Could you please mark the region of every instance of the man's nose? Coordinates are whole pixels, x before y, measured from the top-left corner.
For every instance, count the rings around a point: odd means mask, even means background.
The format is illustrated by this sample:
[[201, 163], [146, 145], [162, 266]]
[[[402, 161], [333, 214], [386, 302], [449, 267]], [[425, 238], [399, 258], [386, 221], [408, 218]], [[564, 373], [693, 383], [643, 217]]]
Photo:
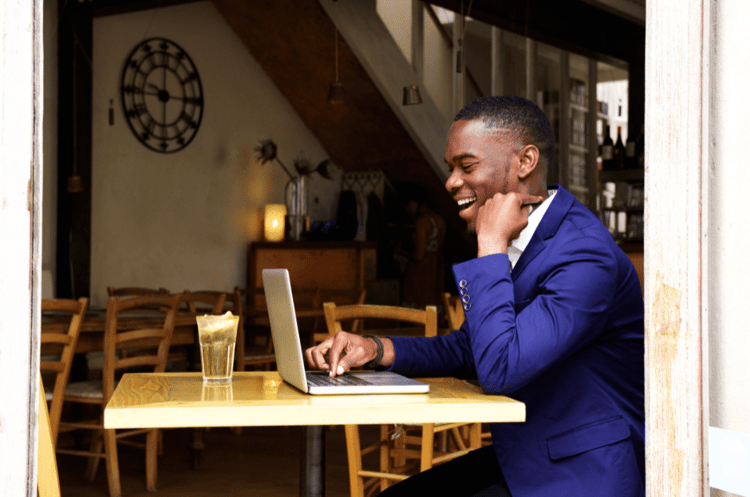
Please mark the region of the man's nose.
[[448, 192], [451, 192], [459, 188], [462, 184], [460, 177], [460, 168], [454, 168], [446, 182], [445, 187]]

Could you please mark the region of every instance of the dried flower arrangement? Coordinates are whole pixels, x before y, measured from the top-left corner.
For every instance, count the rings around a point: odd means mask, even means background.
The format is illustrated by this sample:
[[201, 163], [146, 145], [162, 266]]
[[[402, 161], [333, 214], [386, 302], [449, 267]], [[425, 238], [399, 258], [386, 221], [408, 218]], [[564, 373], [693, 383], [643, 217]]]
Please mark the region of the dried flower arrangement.
[[[329, 171], [330, 159], [326, 159], [322, 161], [313, 168], [309, 159], [302, 156], [294, 160], [294, 165], [298, 175], [309, 176], [313, 173], [317, 173], [322, 177], [328, 179], [332, 179]], [[274, 160], [279, 164], [291, 180], [295, 178], [290, 171], [281, 161], [277, 155], [278, 147], [272, 139], [262, 140], [260, 145], [255, 148], [262, 165]]]

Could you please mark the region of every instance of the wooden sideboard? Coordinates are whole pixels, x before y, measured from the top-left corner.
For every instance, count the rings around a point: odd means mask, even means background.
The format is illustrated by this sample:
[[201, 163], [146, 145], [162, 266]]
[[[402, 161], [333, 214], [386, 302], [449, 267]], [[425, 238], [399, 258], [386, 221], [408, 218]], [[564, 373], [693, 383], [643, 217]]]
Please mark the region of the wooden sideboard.
[[297, 308], [311, 305], [315, 292], [320, 291], [324, 299], [343, 301], [354, 299], [364, 290], [367, 282], [377, 279], [376, 252], [377, 244], [373, 242], [357, 242], [302, 241], [298, 242], [254, 242], [249, 245], [248, 258], [248, 278], [247, 288], [255, 294], [254, 302], [256, 308], [265, 308], [265, 299], [263, 293], [262, 270], [266, 268], [288, 268]]

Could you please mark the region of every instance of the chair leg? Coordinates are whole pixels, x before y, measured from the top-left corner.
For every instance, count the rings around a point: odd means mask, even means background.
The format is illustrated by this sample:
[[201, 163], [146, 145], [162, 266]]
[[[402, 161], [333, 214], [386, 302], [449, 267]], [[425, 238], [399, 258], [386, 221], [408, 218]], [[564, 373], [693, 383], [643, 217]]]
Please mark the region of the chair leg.
[[155, 492], [156, 490], [158, 442], [161, 430], [155, 429], [150, 431], [146, 435], [146, 487], [148, 491]]
[[[393, 428], [397, 431], [394, 434], [394, 439], [390, 442], [395, 449], [406, 449], [407, 427], [400, 425]], [[407, 461], [406, 456], [400, 455], [392, 456], [388, 453], [389, 461], [388, 470], [385, 472], [392, 472], [393, 468], [397, 468], [405, 465]], [[381, 440], [387, 445], [391, 435], [388, 431], [391, 425], [384, 425], [385, 431], [381, 431]], [[386, 485], [383, 490], [388, 486], [390, 480], [384, 480]]]
[[[381, 444], [379, 452], [380, 452], [380, 471], [384, 473], [392, 473], [393, 467], [399, 464], [393, 461], [389, 449], [390, 443], [390, 427], [393, 425], [380, 425], [380, 438]], [[380, 490], [381, 492], [385, 490], [390, 486], [390, 480], [383, 478], [380, 481]], [[399, 440], [403, 440], [403, 436], [391, 443], [398, 446]]]
[[345, 434], [347, 449], [350, 484], [350, 489], [351, 497], [364, 497], [364, 482], [363, 477], [358, 474], [362, 469], [361, 446], [360, 447], [359, 425], [345, 425]]
[[423, 424], [422, 431], [422, 438], [421, 457], [420, 472], [425, 471], [432, 467], [434, 440], [434, 424], [428, 424]]
[[104, 444], [106, 455], [106, 463], [110, 497], [121, 497], [122, 494], [119, 473], [119, 469], [117, 453], [117, 449], [115, 433], [115, 429], [104, 430]]
[[[102, 447], [104, 435], [104, 430], [94, 430], [92, 433], [92, 439], [90, 445], [90, 452], [97, 454], [102, 453]], [[100, 461], [100, 457], [89, 457], [88, 460], [86, 470], [84, 476], [87, 481], [94, 481], [98, 467]]]
[[480, 448], [482, 444], [481, 435], [481, 423], [474, 423], [469, 428], [470, 432], [469, 437], [470, 449], [476, 449]]

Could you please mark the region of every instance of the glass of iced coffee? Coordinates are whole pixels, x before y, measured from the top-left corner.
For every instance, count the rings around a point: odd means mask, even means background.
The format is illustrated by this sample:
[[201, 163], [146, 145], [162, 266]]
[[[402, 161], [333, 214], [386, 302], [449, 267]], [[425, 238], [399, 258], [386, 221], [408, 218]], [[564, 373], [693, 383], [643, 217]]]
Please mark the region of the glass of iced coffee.
[[223, 383], [230, 382], [232, 378], [234, 355], [239, 316], [235, 316], [229, 311], [222, 315], [212, 315], [196, 316], [200, 344], [203, 381], [209, 383]]

